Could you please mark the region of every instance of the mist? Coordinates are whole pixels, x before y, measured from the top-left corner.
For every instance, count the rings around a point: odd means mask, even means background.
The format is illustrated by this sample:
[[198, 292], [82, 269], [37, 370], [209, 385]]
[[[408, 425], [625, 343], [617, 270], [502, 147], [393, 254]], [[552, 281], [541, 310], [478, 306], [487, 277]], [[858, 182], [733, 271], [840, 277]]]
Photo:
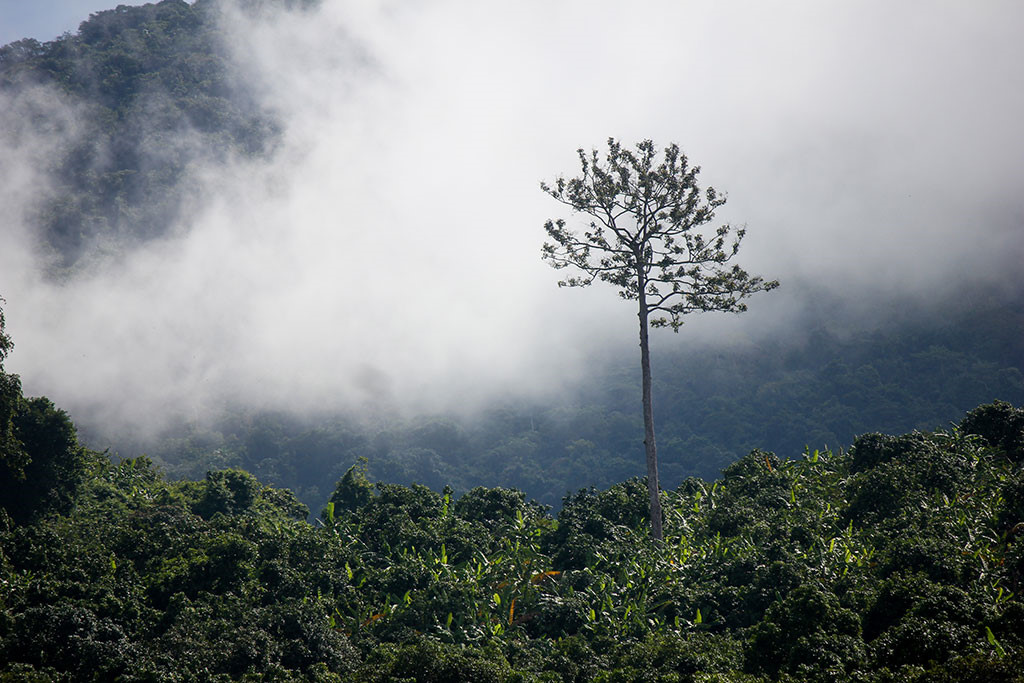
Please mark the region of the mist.
[[[121, 250], [100, 250], [65, 277], [55, 279], [26, 222], [53, 155], [76, 134], [74, 103], [44, 91], [32, 102], [0, 102], [0, 168], [4, 175], [0, 287], [15, 348], [7, 363], [29, 394], [49, 396], [74, 416], [124, 429], [156, 428], [172, 417], [196, 418], [230, 404], [301, 412], [319, 410], [463, 411], [511, 397], [544, 397], [567, 392], [608, 349], [634, 353], [636, 313], [608, 287], [559, 291], [557, 274], [539, 259], [545, 219], [570, 216], [539, 190], [539, 181], [577, 173], [576, 148], [602, 147], [608, 137], [679, 144], [709, 183], [730, 196], [719, 218], [749, 229], [738, 261], [751, 272], [783, 281], [781, 290], [750, 300], [750, 314], [694, 317], [678, 335], [656, 334], [658, 346], [726, 342], [788, 327], [809, 295], [828, 294], [869, 315], [878, 305], [932, 306], [966, 287], [1011, 279], [1023, 261], [1024, 93], [1018, 86], [1024, 49], [1016, 35], [1024, 10], [1020, 3], [787, 3], [782, 7], [755, 2], [522, 2], [500, 7], [468, 2], [324, 2], [317, 10], [248, 14], [226, 9], [223, 27], [242, 78], [282, 124], [282, 139], [270, 159], [195, 160], [186, 220], [164, 238]], [[40, 133], [23, 124], [29, 106], [44, 106], [58, 124]]]

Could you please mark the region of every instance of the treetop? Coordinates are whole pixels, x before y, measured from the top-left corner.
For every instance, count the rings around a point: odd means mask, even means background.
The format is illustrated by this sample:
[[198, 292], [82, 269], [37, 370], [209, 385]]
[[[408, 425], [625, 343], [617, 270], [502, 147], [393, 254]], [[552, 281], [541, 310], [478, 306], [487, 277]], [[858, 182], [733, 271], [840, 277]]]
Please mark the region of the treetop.
[[703, 190], [698, 183], [699, 166], [692, 165], [676, 143], [659, 152], [651, 139], [640, 141], [632, 151], [609, 137], [606, 152], [578, 150], [582, 174], [572, 178], [558, 177], [552, 186], [542, 181], [541, 189], [576, 213], [586, 214], [590, 219], [582, 234], [568, 228], [565, 219], [548, 220], [544, 227], [552, 241], [544, 244], [541, 256], [557, 269], [572, 267], [583, 272], [560, 281], [559, 286], [589, 286], [596, 278], [616, 286], [622, 299], [636, 300], [644, 296], [652, 327], [670, 326], [677, 332], [684, 314], [696, 311], [740, 312], [747, 309], [742, 300], [756, 292], [774, 289], [779, 283], [751, 275], [731, 262], [747, 231], [724, 224], [713, 228], [716, 210], [726, 203], [726, 195], [709, 186]]

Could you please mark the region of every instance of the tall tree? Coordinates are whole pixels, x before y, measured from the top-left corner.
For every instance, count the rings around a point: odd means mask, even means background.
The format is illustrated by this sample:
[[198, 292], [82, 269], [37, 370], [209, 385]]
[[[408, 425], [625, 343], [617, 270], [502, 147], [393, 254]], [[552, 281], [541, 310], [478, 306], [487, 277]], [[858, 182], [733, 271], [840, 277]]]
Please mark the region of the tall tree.
[[670, 327], [678, 333], [684, 314], [707, 311], [743, 312], [747, 307], [742, 300], [757, 292], [774, 289], [779, 283], [751, 275], [732, 262], [746, 231], [726, 225], [711, 227], [717, 209], [725, 203], [726, 197], [710, 187], [703, 191], [696, 182], [700, 167], [690, 165], [687, 158], [674, 143], [659, 154], [651, 140], [641, 141], [632, 152], [611, 137], [603, 161], [596, 149], [588, 155], [582, 148], [578, 152], [583, 173], [573, 179], [558, 178], [552, 186], [542, 182], [541, 189], [575, 212], [589, 216], [589, 225], [581, 234], [567, 228], [564, 219], [546, 221], [545, 228], [552, 241], [544, 243], [542, 257], [557, 269], [570, 267], [582, 272], [559, 282], [559, 286], [588, 286], [597, 278], [618, 287], [620, 297], [638, 302], [645, 444], [652, 538], [662, 540], [662, 523], [652, 400], [649, 327]]

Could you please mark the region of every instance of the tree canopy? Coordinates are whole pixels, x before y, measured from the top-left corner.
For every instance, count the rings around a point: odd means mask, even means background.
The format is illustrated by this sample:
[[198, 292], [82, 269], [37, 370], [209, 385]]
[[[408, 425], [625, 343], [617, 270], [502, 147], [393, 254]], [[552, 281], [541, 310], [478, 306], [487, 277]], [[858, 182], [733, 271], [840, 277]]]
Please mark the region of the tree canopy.
[[587, 286], [597, 279], [614, 285], [623, 299], [646, 301], [647, 320], [653, 327], [668, 326], [678, 332], [685, 314], [700, 311], [740, 312], [746, 310], [744, 299], [757, 292], [774, 289], [779, 283], [750, 275], [732, 261], [746, 232], [727, 225], [708, 227], [727, 198], [711, 187], [702, 190], [697, 182], [700, 167], [692, 166], [676, 144], [670, 144], [660, 155], [651, 139], [637, 143], [635, 152], [624, 148], [614, 139], [610, 139], [604, 160], [598, 151], [578, 150], [582, 174], [572, 179], [558, 178], [553, 185], [542, 183], [541, 188], [558, 201], [591, 219], [582, 234], [568, 228], [564, 218], [546, 222], [545, 229], [552, 241], [544, 244], [542, 256], [558, 269], [572, 267], [583, 272], [560, 281], [559, 286]]

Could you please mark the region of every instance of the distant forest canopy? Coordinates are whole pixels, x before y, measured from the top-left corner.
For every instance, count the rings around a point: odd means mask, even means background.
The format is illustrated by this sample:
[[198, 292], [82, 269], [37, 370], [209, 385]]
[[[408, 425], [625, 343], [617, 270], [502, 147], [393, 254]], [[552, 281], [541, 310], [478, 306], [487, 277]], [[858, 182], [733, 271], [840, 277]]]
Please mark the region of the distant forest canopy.
[[[0, 47], [0, 94], [19, 104], [6, 114], [31, 118], [35, 130], [66, 139], [48, 170], [49, 188], [30, 216], [59, 267], [68, 268], [92, 250], [119, 248], [163, 235], [185, 215], [187, 198], [194, 199], [201, 189], [187, 177], [191, 165], [203, 161], [223, 161], [233, 156], [254, 157], [271, 154], [282, 130], [272, 113], [262, 108], [232, 62], [219, 19], [223, 0], [165, 0], [154, 4], [127, 6], [95, 13], [73, 33], [43, 44], [29, 37]], [[315, 3], [280, 0], [245, 0], [231, 4], [254, 11], [273, 6], [300, 7]], [[39, 86], [52, 88], [58, 95], [40, 95]]]
[[[946, 427], [973, 406], [996, 399], [1024, 405], [1024, 339], [1024, 297], [975, 293], [970, 307], [949, 308], [949, 317], [902, 312], [902, 322], [882, 321], [877, 328], [828, 325], [826, 315], [808, 314], [803, 332], [779, 331], [743, 345], [694, 348], [682, 345], [656, 349], [655, 409], [659, 418], [663, 485], [671, 489], [692, 475], [712, 481], [726, 467], [757, 447], [787, 458], [799, 458], [806, 448], [840, 447], [866, 432], [898, 433]], [[87, 428], [82, 435], [91, 446], [116, 450], [123, 456], [147, 453], [178, 478], [201, 478], [207, 470], [238, 466], [257, 475], [264, 482], [293, 490], [311, 509], [320, 509], [334, 482], [360, 458], [368, 458], [370, 476], [381, 481], [424, 484], [436, 490], [450, 484], [458, 493], [476, 486], [513, 486], [545, 504], [557, 506], [565, 494], [584, 486], [606, 487], [643, 472], [642, 426], [638, 395], [639, 371], [632, 353], [597, 366], [579, 392], [556, 400], [495, 404], [470, 417], [442, 414], [413, 417], [336, 415], [314, 417], [239, 409], [203, 427], [182, 423], [157, 441], [138, 442], [110, 437]]]

